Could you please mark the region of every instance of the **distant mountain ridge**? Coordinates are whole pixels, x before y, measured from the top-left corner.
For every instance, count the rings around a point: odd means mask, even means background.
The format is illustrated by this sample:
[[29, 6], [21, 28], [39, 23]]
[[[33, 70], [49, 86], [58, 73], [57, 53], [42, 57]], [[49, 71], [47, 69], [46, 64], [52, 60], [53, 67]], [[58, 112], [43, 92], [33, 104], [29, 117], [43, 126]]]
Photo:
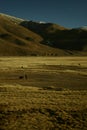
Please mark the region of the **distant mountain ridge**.
[[59, 56], [78, 55], [87, 55], [87, 27], [85, 27], [69, 29], [59, 25], [52, 23], [38, 22], [25, 20], [20, 18], [18, 18], [4, 14], [0, 13], [0, 56], [40, 56]]
[[87, 26], [83, 26], [81, 27], [76, 28], [79, 29], [87, 31]]

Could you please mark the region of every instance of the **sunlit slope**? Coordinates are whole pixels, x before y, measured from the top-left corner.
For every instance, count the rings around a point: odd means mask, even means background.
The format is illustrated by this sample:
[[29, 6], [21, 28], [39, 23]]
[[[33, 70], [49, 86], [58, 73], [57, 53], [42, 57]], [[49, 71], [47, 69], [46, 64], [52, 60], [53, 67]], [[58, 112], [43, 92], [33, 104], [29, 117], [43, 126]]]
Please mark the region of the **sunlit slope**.
[[16, 21], [4, 15], [0, 15], [0, 55], [50, 55], [54, 53], [56, 54], [54, 55], [58, 54], [60, 55], [64, 53], [62, 50], [54, 48], [41, 44], [40, 42], [43, 41], [43, 37], [36, 33], [18, 24], [22, 21], [18, 22], [16, 22], [17, 20]]

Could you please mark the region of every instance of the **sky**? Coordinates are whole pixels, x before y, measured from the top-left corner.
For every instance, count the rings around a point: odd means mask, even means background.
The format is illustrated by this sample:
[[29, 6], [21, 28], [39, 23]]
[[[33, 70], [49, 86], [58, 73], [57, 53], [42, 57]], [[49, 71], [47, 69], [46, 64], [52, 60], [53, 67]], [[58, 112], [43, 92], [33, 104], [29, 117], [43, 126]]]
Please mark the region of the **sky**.
[[28, 20], [39, 21], [55, 23], [65, 27], [71, 28], [78, 27], [87, 26], [87, 0], [0, 0], [0, 13], [3, 13], [7, 14]]

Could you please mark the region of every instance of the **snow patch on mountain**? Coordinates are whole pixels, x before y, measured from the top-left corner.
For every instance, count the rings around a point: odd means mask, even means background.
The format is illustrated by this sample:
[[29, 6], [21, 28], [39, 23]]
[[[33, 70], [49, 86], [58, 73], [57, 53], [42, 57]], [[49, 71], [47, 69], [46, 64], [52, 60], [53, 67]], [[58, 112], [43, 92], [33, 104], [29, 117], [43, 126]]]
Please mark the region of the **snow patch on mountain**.
[[9, 19], [11, 21], [17, 23], [22, 23], [20, 22], [24, 21], [24, 19], [18, 18], [14, 16], [11, 16], [6, 14], [0, 13], [0, 15], [4, 17]]
[[80, 27], [80, 29], [87, 30], [87, 26], [82, 26], [84, 27]]

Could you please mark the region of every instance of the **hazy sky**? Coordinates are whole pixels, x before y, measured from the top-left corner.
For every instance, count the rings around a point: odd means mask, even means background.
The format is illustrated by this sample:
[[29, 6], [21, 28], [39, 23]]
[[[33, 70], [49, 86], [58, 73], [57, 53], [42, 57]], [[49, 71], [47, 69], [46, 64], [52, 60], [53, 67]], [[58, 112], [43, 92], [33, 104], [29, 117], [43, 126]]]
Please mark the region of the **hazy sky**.
[[22, 18], [30, 20], [40, 21], [51, 22], [59, 24], [66, 27], [72, 27], [87, 26], [87, 0], [0, 0], [0, 13], [3, 13], [11, 15]]

